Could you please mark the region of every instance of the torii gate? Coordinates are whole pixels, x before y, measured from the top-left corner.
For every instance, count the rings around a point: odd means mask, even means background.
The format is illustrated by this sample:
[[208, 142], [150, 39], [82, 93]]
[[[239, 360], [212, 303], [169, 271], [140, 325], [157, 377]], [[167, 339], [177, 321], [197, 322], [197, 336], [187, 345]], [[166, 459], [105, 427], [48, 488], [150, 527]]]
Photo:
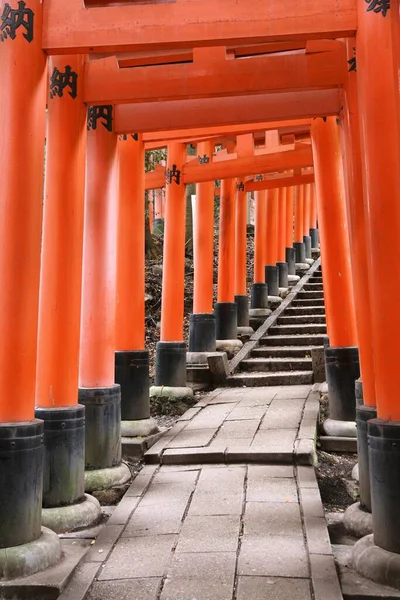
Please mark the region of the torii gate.
[[[30, 459], [31, 495], [28, 501], [38, 508], [36, 488], [41, 478], [40, 422], [32, 421], [35, 377], [41, 226], [41, 193], [43, 166], [45, 83], [45, 55], [124, 52], [218, 46], [351, 37], [357, 33], [357, 74], [359, 98], [352, 107], [360, 110], [362, 152], [365, 156], [365, 195], [368, 208], [365, 216], [372, 246], [369, 250], [376, 284], [375, 295], [371, 297], [375, 369], [375, 385], [363, 399], [371, 407], [377, 399], [379, 420], [370, 434], [388, 437], [397, 429], [393, 423], [400, 421], [400, 409], [392, 394], [397, 378], [397, 356], [394, 332], [400, 332], [400, 315], [391, 311], [391, 299], [387, 297], [386, 284], [390, 279], [393, 292], [400, 293], [400, 274], [386, 261], [386, 247], [389, 242], [395, 256], [400, 252], [400, 214], [394, 200], [400, 188], [400, 152], [399, 93], [397, 78], [399, 49], [398, 2], [385, 0], [304, 0], [291, 6], [258, 0], [249, 4], [246, 0], [196, 3], [178, 0], [165, 9], [165, 4], [107, 6], [72, 0], [67, 4], [61, 0], [33, 0], [10, 4], [0, 0], [0, 76], [7, 93], [0, 96], [1, 163], [7, 172], [0, 189], [0, 214], [2, 249], [0, 269], [3, 278], [0, 299], [0, 369], [2, 389], [8, 389], [10, 372], [14, 374], [13, 391], [15, 402], [1, 403], [0, 412], [2, 440], [15, 435], [18, 445]], [[375, 543], [386, 550], [399, 552], [398, 521], [398, 498], [382, 492], [376, 484], [372, 489]], [[5, 548], [37, 539], [40, 535], [40, 508], [28, 516], [20, 502], [18, 518], [3, 527], [1, 538]], [[361, 212], [363, 208], [359, 139], [352, 113], [346, 117], [348, 147], [353, 154], [349, 159], [349, 181]], [[8, 481], [15, 481], [14, 491], [6, 504], [2, 501], [3, 514], [17, 513], [22, 489], [10, 472], [3, 471]], [[312, 125], [313, 144], [325, 157], [337, 146], [324, 144], [322, 129]], [[17, 437], [22, 430], [26, 440], [37, 440], [36, 451], [29, 450]], [[357, 308], [362, 306], [365, 288], [358, 277]], [[346, 83], [346, 111], [355, 98], [350, 84]], [[329, 195], [324, 182], [317, 179], [319, 198]], [[359, 268], [367, 263], [361, 251], [357, 257]], [[396, 474], [397, 464], [392, 460], [390, 473]], [[384, 245], [381, 236], [382, 229], [386, 232]], [[333, 131], [331, 119], [326, 130]]]

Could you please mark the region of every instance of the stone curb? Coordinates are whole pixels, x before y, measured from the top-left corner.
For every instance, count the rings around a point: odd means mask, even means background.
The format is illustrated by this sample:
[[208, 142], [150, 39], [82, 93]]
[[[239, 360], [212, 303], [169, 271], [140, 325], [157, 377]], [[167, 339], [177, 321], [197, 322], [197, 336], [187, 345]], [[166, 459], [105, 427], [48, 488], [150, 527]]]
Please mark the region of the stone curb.
[[320, 407], [319, 400], [319, 394], [315, 391], [311, 391], [306, 400], [299, 429], [295, 443], [294, 454], [294, 463], [301, 465], [311, 465], [315, 466], [317, 463], [316, 442], [317, 438], [317, 426]]
[[311, 580], [314, 593], [314, 600], [343, 600], [339, 580], [336, 569], [320, 494], [314, 468], [310, 466], [298, 466], [296, 475], [304, 529], [306, 537], [311, 573]]
[[251, 337], [250, 339], [229, 363], [230, 371], [233, 375], [238, 369], [241, 361], [249, 357], [253, 349], [258, 346], [261, 338], [265, 336], [269, 328], [273, 326], [281, 315], [296, 297], [303, 287], [317, 270], [320, 266], [320, 259], [317, 259], [304, 276], [300, 279], [296, 285], [291, 288], [290, 292], [287, 296]]

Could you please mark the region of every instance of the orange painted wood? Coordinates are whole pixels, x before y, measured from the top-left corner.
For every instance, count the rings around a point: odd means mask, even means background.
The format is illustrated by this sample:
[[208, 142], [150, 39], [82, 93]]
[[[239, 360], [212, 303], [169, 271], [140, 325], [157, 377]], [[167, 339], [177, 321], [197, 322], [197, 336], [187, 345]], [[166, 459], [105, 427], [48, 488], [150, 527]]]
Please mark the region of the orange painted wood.
[[65, 90], [61, 98], [57, 95], [48, 98], [47, 123], [47, 143], [40, 288], [39, 323], [37, 347], [36, 406], [50, 408], [71, 406], [77, 404], [79, 361], [84, 207], [86, 142], [86, 108], [83, 102], [83, 91], [81, 83], [83, 76], [83, 56], [76, 55], [63, 57], [50, 57], [48, 66], [50, 76], [56, 67], [63, 74], [68, 64], [78, 77], [77, 96], [74, 100]]
[[254, 191], [264, 189], [271, 189], [278, 188], [276, 189], [284, 188], [296, 185], [310, 183], [314, 182], [314, 174], [309, 174], [307, 175], [297, 175], [284, 177], [277, 176], [273, 178], [269, 179], [265, 179], [262, 181], [256, 181], [252, 180], [245, 183], [246, 191]]
[[343, 180], [341, 147], [339, 136], [339, 126], [333, 116], [325, 121], [317, 118], [312, 124], [311, 129], [313, 148], [321, 249], [321, 260], [324, 277], [324, 293], [328, 333], [331, 347], [357, 346], [357, 335], [356, 331], [348, 230]]
[[265, 265], [276, 266], [278, 251], [277, 252], [278, 245], [278, 189], [272, 189], [267, 191], [267, 217], [266, 240]]
[[195, 2], [191, 0], [176, 0], [171, 11], [160, 5], [141, 4], [137, 6], [133, 4], [86, 9], [81, 0], [45, 0], [45, 27], [43, 35], [43, 47], [46, 52], [53, 54], [72, 52], [118, 52], [147, 49], [184, 48], [215, 45], [264, 43], [268, 42], [347, 37], [355, 33], [358, 24], [354, 0], [309, 0], [288, 6], [283, 3], [267, 3], [263, 0], [254, 0], [250, 3], [245, 0], [227, 0]]
[[317, 226], [317, 207], [316, 198], [315, 185], [314, 182], [311, 186], [311, 199], [310, 220], [310, 229], [312, 228], [316, 228]]
[[235, 201], [236, 183], [234, 178], [229, 179], [222, 179], [221, 184], [220, 209], [219, 234], [218, 278], [218, 285], [217, 302], [233, 302], [235, 290]]
[[117, 136], [98, 123], [97, 129], [90, 129], [87, 133], [87, 156], [84, 231], [82, 300], [79, 386], [92, 388], [112, 386], [114, 383], [116, 269], [117, 231], [117, 217], [118, 209], [116, 159]]
[[118, 198], [117, 279], [115, 349], [119, 351], [132, 351], [144, 349], [145, 345], [145, 207], [144, 184], [144, 147], [141, 138], [135, 139], [129, 135], [118, 138]]
[[267, 194], [265, 190], [255, 191], [255, 231], [254, 268], [254, 283], [265, 283], [265, 267], [266, 239], [267, 217]]
[[286, 248], [293, 248], [293, 226], [294, 204], [294, 188], [295, 187], [291, 186], [287, 188], [286, 197]]
[[311, 185], [307, 183], [304, 187], [304, 194], [303, 217], [303, 235], [308, 236], [310, 235], [309, 231], [310, 227], [311, 213]]
[[301, 185], [296, 186], [295, 201], [295, 211], [294, 234], [294, 242], [303, 242], [304, 231], [303, 229], [304, 207], [304, 187], [305, 186]]
[[397, 341], [400, 330], [400, 312], [393, 309], [393, 299], [398, 297], [400, 290], [400, 271], [391, 264], [387, 250], [397, 260], [400, 250], [400, 207], [398, 201], [400, 185], [400, 131], [398, 73], [398, 22], [399, 6], [396, 0], [391, 5], [385, 17], [380, 13], [366, 12], [361, 9], [361, 1], [357, 3], [359, 7], [359, 32], [357, 38], [357, 84], [360, 115], [361, 145], [364, 167], [365, 192], [367, 205], [366, 220], [371, 243], [371, 262], [374, 285], [371, 297], [372, 321], [372, 334], [374, 354], [376, 397], [378, 417], [390, 421], [400, 421], [400, 407], [394, 387], [398, 378]]
[[[167, 180], [166, 191], [163, 262], [162, 297], [161, 332], [161, 341], [183, 341], [184, 291], [185, 242], [186, 192], [181, 178], [178, 183], [175, 177], [170, 184]], [[186, 154], [186, 148], [184, 144], [171, 143], [168, 147], [167, 160], [167, 168], [172, 170], [174, 165], [181, 174]]]
[[285, 253], [286, 243], [286, 196], [287, 188], [283, 187], [278, 189], [278, 219], [277, 236], [278, 240], [277, 245], [277, 262], [281, 261], [283, 263], [286, 259]]
[[[27, 0], [26, 7], [35, 12], [33, 39], [30, 43], [24, 37], [25, 30], [21, 27], [17, 30], [15, 39], [9, 38], [0, 43], [0, 77], [1, 81], [0, 104], [0, 163], [3, 167], [0, 188], [0, 229], [1, 241], [0, 264], [0, 380], [3, 392], [0, 404], [0, 422], [28, 421], [34, 418], [35, 386], [40, 264], [44, 154], [46, 86], [45, 79], [46, 58], [41, 49], [40, 38], [43, 4], [40, 0]], [[5, 0], [0, 0], [0, 13], [4, 10]]]
[[[196, 195], [194, 225], [194, 281], [193, 304], [193, 313], [212, 313], [213, 309], [213, 263], [214, 241], [214, 181], [201, 183], [196, 186]], [[212, 142], [204, 142], [197, 145], [197, 155], [212, 157], [214, 146]]]
[[117, 133], [151, 132], [202, 127], [210, 127], [259, 122], [265, 123], [266, 116], [273, 121], [307, 118], [337, 114], [341, 106], [341, 100], [338, 90], [311, 90], [313, 91], [286, 92], [279, 94], [265, 94], [246, 96], [163, 102], [161, 108], [158, 103], [153, 102], [133, 105], [118, 105], [115, 109], [115, 129]]
[[[217, 48], [206, 49], [213, 53], [213, 61], [202, 58], [203, 49], [198, 49], [199, 58], [192, 63], [175, 64], [149, 67], [119, 68], [116, 57], [110, 57], [86, 63], [85, 71], [85, 102], [89, 104], [108, 104], [157, 102], [174, 100], [244, 95], [270, 92], [293, 91], [312, 88], [329, 89], [342, 85], [346, 79], [347, 65], [345, 47], [342, 45], [332, 51], [313, 54], [274, 55], [250, 58], [246, 60], [227, 60], [224, 47], [222, 55], [218, 55]], [[261, 72], [263, 77], [254, 75]]]
[[[153, 191], [155, 192], [154, 199], [154, 218], [156, 219], [160, 219], [164, 218], [164, 193], [162, 188], [158, 188]], [[165, 184], [165, 173], [163, 179], [163, 184]], [[144, 186], [144, 181], [143, 184]]]
[[244, 181], [240, 180], [236, 180], [236, 207], [235, 252], [235, 282], [234, 291], [235, 295], [246, 295], [246, 270], [247, 248], [247, 196], [244, 187]]
[[[357, 85], [357, 71], [349, 71], [348, 80], [345, 86], [345, 96], [343, 122], [344, 131], [343, 140], [345, 146], [344, 163], [347, 186], [346, 202], [349, 225], [349, 239], [355, 304], [356, 308], [355, 313], [359, 353], [361, 375], [363, 383], [363, 404], [376, 407], [375, 373], [371, 324], [372, 317], [370, 291], [370, 281], [372, 249], [367, 234], [365, 213], [367, 208], [364, 204], [364, 195], [362, 175], [361, 148]], [[355, 47], [355, 39], [350, 39], [347, 43], [348, 56], [349, 60], [353, 57], [353, 47]]]

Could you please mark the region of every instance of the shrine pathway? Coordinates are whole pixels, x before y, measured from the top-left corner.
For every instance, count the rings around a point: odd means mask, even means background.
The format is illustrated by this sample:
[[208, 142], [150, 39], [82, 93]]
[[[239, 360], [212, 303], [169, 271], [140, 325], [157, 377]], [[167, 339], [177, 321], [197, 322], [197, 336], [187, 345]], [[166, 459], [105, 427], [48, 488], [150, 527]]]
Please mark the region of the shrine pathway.
[[341, 594], [313, 465], [317, 394], [310, 385], [284, 387], [252, 388], [224, 388], [210, 393], [195, 407], [186, 413], [159, 443], [149, 451], [146, 460], [155, 463], [146, 465], [135, 479], [113, 514], [78, 568], [59, 600], [197, 600], [341, 600]]

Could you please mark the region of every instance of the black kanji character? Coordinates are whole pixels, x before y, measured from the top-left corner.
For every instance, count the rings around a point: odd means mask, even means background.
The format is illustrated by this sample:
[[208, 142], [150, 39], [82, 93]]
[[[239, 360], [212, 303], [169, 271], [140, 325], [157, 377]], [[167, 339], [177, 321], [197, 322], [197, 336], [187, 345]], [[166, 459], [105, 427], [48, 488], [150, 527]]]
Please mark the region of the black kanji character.
[[26, 33], [23, 33], [23, 36], [29, 43], [33, 41], [34, 25], [34, 13], [31, 8], [26, 8], [26, 3], [22, 0], [18, 2], [18, 9], [13, 9], [7, 2], [4, 6], [3, 12], [0, 18], [0, 42], [4, 42], [8, 38], [15, 40], [17, 30], [21, 27], [25, 28]]
[[236, 187], [237, 189], [237, 191], [245, 191], [245, 186], [243, 182], [239, 182], [241, 183], [238, 183]]
[[181, 171], [177, 169], [177, 165], [173, 164], [171, 169], [167, 168], [166, 171], [166, 183], [168, 184], [172, 184], [172, 180], [174, 179], [176, 184], [180, 184]]
[[353, 48], [353, 54], [354, 54], [353, 58], [352, 58], [347, 61], [349, 65], [349, 67], [348, 71], [350, 72], [354, 71], [355, 73], [357, 69], [356, 66], [356, 50], [354, 46]]
[[390, 8], [390, 0], [365, 0], [369, 5], [366, 11], [369, 12], [381, 13], [384, 18], [387, 14], [387, 12]]
[[112, 132], [113, 128], [112, 122], [113, 120], [112, 109], [113, 109], [112, 105], [102, 105], [100, 106], [96, 106], [88, 107], [88, 111], [87, 128], [88, 130], [93, 129], [93, 130], [97, 129], [97, 122], [100, 118], [102, 120], [101, 124], [109, 131]]
[[68, 65], [65, 67], [65, 71], [61, 71], [55, 66], [52, 74], [50, 78], [50, 96], [51, 100], [54, 96], [63, 97], [63, 92], [66, 87], [70, 88], [69, 94], [74, 100], [77, 96], [77, 84], [78, 74], [70, 68], [72, 67]]
[[208, 164], [210, 161], [210, 157], [206, 156], [208, 155], [204, 155], [202, 156], [198, 156], [198, 160], [199, 164]]
[[[122, 141], [126, 141], [128, 138], [128, 134], [123, 134], [118, 138]], [[130, 134], [130, 137], [136, 141], [138, 141], [139, 137], [140, 136], [136, 133], [137, 134]]]

